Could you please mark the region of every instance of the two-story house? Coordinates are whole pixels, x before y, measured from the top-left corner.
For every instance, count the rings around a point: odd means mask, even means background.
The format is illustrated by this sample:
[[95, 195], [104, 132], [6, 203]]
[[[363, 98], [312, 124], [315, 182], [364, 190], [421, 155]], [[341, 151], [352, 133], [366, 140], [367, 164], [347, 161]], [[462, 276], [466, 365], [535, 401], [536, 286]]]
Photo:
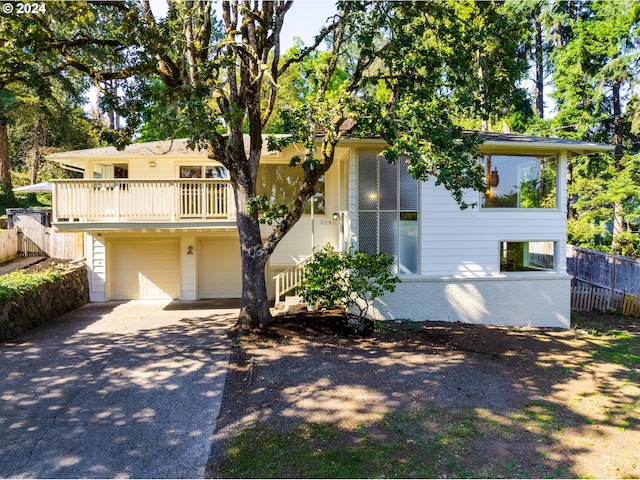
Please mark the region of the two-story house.
[[[412, 179], [402, 164], [391, 165], [378, 154], [385, 143], [379, 139], [344, 138], [339, 144], [334, 163], [311, 206], [271, 256], [267, 271], [272, 298], [281, 297], [296, 265], [311, 255], [312, 247], [330, 243], [338, 250], [352, 244], [366, 252], [384, 252], [394, 256], [401, 281], [396, 291], [378, 299], [370, 310], [377, 318], [407, 318], [496, 324], [569, 327], [570, 311], [570, 280], [565, 271], [566, 189], [567, 162], [575, 156], [611, 150], [609, 145], [507, 134], [482, 133], [487, 192], [468, 192], [466, 202], [478, 202], [478, 207], [461, 211], [446, 189]], [[129, 145], [123, 152], [109, 147], [53, 154], [47, 158], [84, 174], [82, 179], [53, 181], [53, 224], [59, 231], [81, 231], [86, 233], [85, 246], [92, 301], [127, 299], [177, 299], [232, 298], [241, 296], [240, 256], [233, 198], [226, 169], [202, 152], [189, 150], [183, 140]], [[289, 159], [300, 152], [294, 144], [281, 152], [264, 151], [259, 176], [259, 190], [280, 204], [295, 193], [301, 177], [300, 167], [289, 167]]]

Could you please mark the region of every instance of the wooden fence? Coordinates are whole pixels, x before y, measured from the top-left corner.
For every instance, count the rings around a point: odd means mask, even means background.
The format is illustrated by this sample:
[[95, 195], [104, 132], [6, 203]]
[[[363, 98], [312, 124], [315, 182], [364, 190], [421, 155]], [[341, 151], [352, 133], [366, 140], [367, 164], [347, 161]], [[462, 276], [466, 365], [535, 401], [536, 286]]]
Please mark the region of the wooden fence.
[[25, 256], [40, 255], [45, 255], [54, 258], [72, 260], [80, 259], [84, 257], [84, 234], [75, 232], [57, 232], [51, 227], [46, 227], [34, 222], [23, 226], [19, 227], [21, 240], [18, 245], [19, 255]]
[[632, 258], [567, 245], [567, 273], [573, 276], [572, 296], [571, 301], [572, 309], [578, 311], [605, 310], [621, 310], [623, 314], [628, 315], [640, 316], [640, 260]]
[[640, 316], [640, 295], [626, 294], [615, 292], [612, 294], [610, 290], [596, 287], [582, 286], [573, 286], [571, 293], [571, 308], [575, 311], [597, 311], [620, 310], [623, 315], [634, 316]]
[[49, 226], [43, 225], [40, 212], [24, 211], [12, 212], [12, 223], [18, 232], [17, 254], [21, 256], [46, 255], [55, 258], [70, 260], [76, 260], [84, 257], [84, 234], [76, 232], [59, 232]]
[[4, 262], [17, 256], [18, 246], [18, 230], [14, 228], [9, 230], [0, 230], [0, 263]]
[[567, 273], [573, 276], [575, 285], [579, 286], [584, 284], [609, 290], [613, 292], [627, 293], [636, 295], [640, 294], [640, 260], [629, 257], [620, 256], [573, 246], [567, 245], [566, 255]]

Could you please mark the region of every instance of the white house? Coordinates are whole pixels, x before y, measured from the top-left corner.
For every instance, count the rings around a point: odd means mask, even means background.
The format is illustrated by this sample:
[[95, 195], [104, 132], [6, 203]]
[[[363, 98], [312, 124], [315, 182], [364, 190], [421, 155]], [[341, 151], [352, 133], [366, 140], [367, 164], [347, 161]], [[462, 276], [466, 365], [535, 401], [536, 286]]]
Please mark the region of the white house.
[[[370, 310], [375, 317], [442, 320], [492, 324], [568, 327], [570, 318], [570, 278], [565, 271], [566, 180], [567, 161], [574, 156], [610, 150], [608, 145], [509, 134], [481, 133], [488, 189], [486, 193], [468, 192], [466, 200], [480, 206], [462, 211], [444, 188], [412, 179], [402, 166], [390, 165], [379, 154], [383, 140], [346, 138], [339, 143], [334, 163], [314, 204], [275, 250], [267, 269], [271, 298], [280, 297], [297, 264], [310, 256], [314, 244], [317, 248], [329, 242], [339, 250], [350, 244], [369, 252], [383, 252], [395, 255], [401, 283], [395, 292], [378, 299]], [[187, 149], [185, 140], [133, 144], [121, 152], [109, 147], [53, 154], [47, 158], [84, 174], [81, 180], [54, 180], [52, 224], [60, 231], [84, 231], [91, 300], [171, 298], [175, 299], [232, 298], [241, 296], [240, 259], [234, 205], [226, 169], [202, 152]], [[289, 159], [298, 152], [294, 145], [281, 152], [264, 152], [259, 178], [260, 190], [273, 198], [285, 199], [296, 190], [302, 170], [289, 166]]]

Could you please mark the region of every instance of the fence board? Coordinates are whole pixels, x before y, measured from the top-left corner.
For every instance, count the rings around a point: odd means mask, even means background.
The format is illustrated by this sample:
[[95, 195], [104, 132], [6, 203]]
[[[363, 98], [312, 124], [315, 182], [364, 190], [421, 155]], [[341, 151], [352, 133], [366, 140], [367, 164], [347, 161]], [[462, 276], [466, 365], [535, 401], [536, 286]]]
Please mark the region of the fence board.
[[4, 262], [17, 256], [18, 246], [18, 230], [14, 228], [9, 230], [0, 230], [0, 262]]
[[75, 232], [58, 232], [54, 228], [44, 226], [32, 216], [24, 214], [18, 214], [14, 216], [14, 221], [20, 233], [21, 240], [18, 245], [18, 250], [21, 255], [47, 255], [54, 258], [74, 260], [84, 257], [84, 234]]
[[590, 287], [573, 287], [572, 289], [571, 306], [573, 310], [580, 311], [591, 311], [592, 291], [593, 289]]
[[622, 311], [623, 315], [626, 315], [640, 317], [640, 295], [635, 295], [627, 294], [624, 295], [624, 299]]
[[622, 309], [625, 297], [623, 294], [605, 289], [591, 286], [573, 286], [571, 292], [571, 309], [575, 311], [605, 311], [615, 309]]
[[598, 287], [608, 289], [613, 293], [627, 293], [636, 295], [640, 294], [640, 260], [634, 258], [611, 254], [567, 245], [566, 257], [567, 274], [574, 276], [574, 283], [583, 282]]

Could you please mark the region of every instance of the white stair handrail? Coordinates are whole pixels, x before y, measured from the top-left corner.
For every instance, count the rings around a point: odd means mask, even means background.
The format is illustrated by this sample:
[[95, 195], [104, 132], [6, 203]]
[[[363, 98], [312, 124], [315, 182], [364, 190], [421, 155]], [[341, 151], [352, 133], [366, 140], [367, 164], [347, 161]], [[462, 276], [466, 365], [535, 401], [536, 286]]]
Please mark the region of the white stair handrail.
[[276, 302], [280, 302], [280, 297], [293, 290], [301, 284], [305, 267], [313, 258], [310, 256], [273, 277], [276, 289]]

